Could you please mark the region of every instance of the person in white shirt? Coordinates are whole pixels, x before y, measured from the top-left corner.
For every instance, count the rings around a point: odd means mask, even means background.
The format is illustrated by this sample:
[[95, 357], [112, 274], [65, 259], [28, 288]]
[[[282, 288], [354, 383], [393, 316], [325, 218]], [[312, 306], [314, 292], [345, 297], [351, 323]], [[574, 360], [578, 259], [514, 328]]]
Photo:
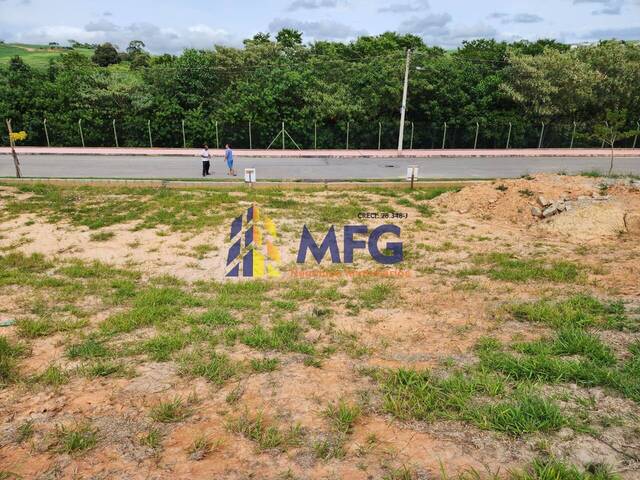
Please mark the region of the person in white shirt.
[[205, 177], [209, 175], [211, 175], [210, 170], [210, 161], [212, 157], [208, 149], [208, 145], [204, 144], [203, 149], [200, 154], [202, 161], [202, 176]]

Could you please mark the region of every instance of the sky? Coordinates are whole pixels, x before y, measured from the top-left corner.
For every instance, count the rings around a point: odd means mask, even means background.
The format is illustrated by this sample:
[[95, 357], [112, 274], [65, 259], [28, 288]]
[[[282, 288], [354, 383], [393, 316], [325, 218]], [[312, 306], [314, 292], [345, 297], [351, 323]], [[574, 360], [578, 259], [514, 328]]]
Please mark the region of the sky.
[[152, 53], [179, 53], [185, 48], [211, 48], [216, 44], [242, 46], [242, 40], [260, 32], [274, 33], [286, 26], [303, 32], [304, 41], [329, 40], [348, 42], [362, 35], [373, 35], [391, 31], [418, 34], [430, 45], [454, 48], [466, 40], [489, 38], [509, 41], [523, 39], [553, 38], [568, 43], [580, 43], [612, 38], [640, 41], [640, 0], [388, 0], [182, 0], [178, 1], [126, 0], [0, 0], [0, 39], [6, 42], [45, 43], [55, 41], [65, 45], [70, 40], [93, 43], [112, 42], [123, 50], [132, 39], [142, 40]]

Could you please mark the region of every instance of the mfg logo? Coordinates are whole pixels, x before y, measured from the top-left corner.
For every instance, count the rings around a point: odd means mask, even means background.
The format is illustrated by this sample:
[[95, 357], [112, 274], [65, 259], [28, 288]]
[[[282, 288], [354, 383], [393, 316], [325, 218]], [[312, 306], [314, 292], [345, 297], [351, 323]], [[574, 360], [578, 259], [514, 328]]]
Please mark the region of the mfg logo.
[[[332, 263], [337, 264], [343, 263], [348, 264], [353, 263], [354, 251], [358, 249], [367, 249], [371, 257], [378, 263], [387, 265], [396, 264], [403, 260], [403, 242], [387, 242], [383, 253], [379, 248], [378, 244], [383, 235], [389, 234], [399, 238], [402, 230], [396, 225], [386, 224], [376, 228], [369, 233], [368, 227], [364, 225], [353, 225], [345, 226], [343, 232], [343, 247], [344, 257], [341, 259], [335, 227], [331, 227], [320, 245], [316, 243], [306, 225], [304, 225], [297, 257], [297, 263], [302, 264], [306, 262], [307, 252], [310, 252], [315, 260], [319, 264], [329, 251]], [[369, 234], [367, 241], [354, 239], [355, 235], [366, 235]]]
[[[280, 277], [280, 272], [278, 267], [281, 261], [280, 251], [276, 244], [278, 237], [275, 224], [269, 217], [263, 215], [254, 204], [243, 214], [232, 221], [229, 238], [231, 242], [227, 257], [225, 276], [230, 278], [247, 277]], [[337, 237], [335, 226], [331, 226], [320, 245], [316, 242], [307, 226], [303, 226], [297, 257], [297, 263], [302, 264], [306, 262], [309, 252], [319, 265], [328, 254], [333, 264], [353, 264], [355, 250], [367, 250], [373, 260], [384, 265], [392, 265], [403, 261], [403, 244], [399, 241], [387, 241], [383, 250], [380, 250], [379, 245], [383, 236], [389, 235], [399, 239], [402, 231], [397, 225], [386, 224], [377, 227], [370, 232], [366, 225], [348, 225], [343, 228], [342, 257]]]

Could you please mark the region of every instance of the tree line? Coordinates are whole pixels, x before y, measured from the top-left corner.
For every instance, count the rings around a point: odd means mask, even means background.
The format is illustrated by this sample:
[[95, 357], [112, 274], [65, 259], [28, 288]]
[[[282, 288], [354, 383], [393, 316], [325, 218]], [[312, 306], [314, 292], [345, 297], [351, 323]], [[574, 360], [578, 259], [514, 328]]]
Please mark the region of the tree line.
[[[546, 146], [587, 146], [600, 146], [590, 133], [615, 113], [622, 129], [634, 130], [640, 115], [640, 43], [610, 40], [588, 45], [571, 46], [552, 40], [505, 42], [485, 39], [465, 42], [454, 52], [426, 45], [419, 36], [390, 33], [361, 37], [350, 43], [319, 41], [305, 45], [299, 32], [285, 28], [274, 37], [261, 33], [245, 41], [242, 48], [216, 46], [210, 50], [187, 49], [180, 55], [148, 55], [141, 41], [133, 41], [125, 53], [108, 44], [97, 47], [92, 59], [70, 50], [51, 62], [47, 69], [33, 69], [16, 56], [0, 70], [0, 115], [13, 121], [14, 129], [28, 132], [26, 144], [47, 145], [43, 121], [45, 117], [51, 145], [80, 145], [78, 120], [82, 120], [83, 134], [86, 146], [114, 146], [113, 119], [120, 146], [149, 146], [150, 136], [154, 146], [180, 147], [230, 142], [239, 147], [265, 148], [274, 138], [285, 121], [288, 133], [301, 148], [344, 148], [348, 129], [350, 148], [391, 148], [396, 145], [406, 52], [411, 49], [406, 145], [418, 148], [470, 147], [477, 141], [478, 148], [526, 147]], [[634, 139], [628, 135], [617, 146], [629, 146]], [[287, 136], [287, 148], [295, 147]], [[1, 141], [8, 143], [5, 131]]]

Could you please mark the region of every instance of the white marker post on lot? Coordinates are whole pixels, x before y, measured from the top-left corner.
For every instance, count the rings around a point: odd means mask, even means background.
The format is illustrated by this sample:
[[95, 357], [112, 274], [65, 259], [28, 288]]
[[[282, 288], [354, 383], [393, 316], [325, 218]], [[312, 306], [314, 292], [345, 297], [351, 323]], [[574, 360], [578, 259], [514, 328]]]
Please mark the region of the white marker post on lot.
[[245, 168], [244, 173], [244, 177], [245, 183], [246, 183], [250, 184], [251, 188], [256, 182], [256, 172], [255, 168]]
[[416, 179], [417, 181], [419, 169], [417, 165], [412, 165], [407, 168], [407, 175], [406, 180], [411, 182], [411, 189], [414, 189], [414, 183]]

